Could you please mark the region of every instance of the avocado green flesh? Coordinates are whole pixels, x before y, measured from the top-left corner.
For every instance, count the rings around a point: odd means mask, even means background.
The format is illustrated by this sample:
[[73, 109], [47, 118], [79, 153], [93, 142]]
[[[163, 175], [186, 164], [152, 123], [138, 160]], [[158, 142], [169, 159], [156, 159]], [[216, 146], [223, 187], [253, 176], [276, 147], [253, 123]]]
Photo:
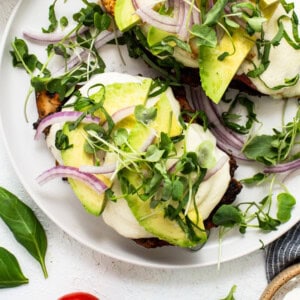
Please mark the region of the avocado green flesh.
[[[63, 133], [67, 135], [69, 139], [69, 143], [73, 145], [71, 148], [61, 151], [61, 155], [65, 166], [79, 167], [83, 165], [93, 165], [93, 159], [91, 155], [87, 154], [84, 150], [85, 136], [86, 134], [83, 129], [83, 125], [79, 125], [75, 130], [69, 131], [68, 124], [65, 124], [63, 128]], [[85, 209], [90, 213], [94, 215], [100, 215], [105, 207], [105, 200], [104, 193], [100, 194], [80, 180], [69, 178], [68, 180], [75, 194], [78, 198], [82, 204]], [[109, 184], [109, 180], [105, 178], [101, 175], [96, 175], [100, 180], [107, 181], [104, 183]]]
[[[232, 37], [232, 41], [226, 34], [219, 44], [214, 48], [203, 46], [200, 47], [199, 62], [201, 84], [207, 96], [216, 103], [220, 101], [225, 92], [241, 64], [245, 59], [247, 55], [254, 45], [254, 41], [252, 40], [241, 31], [236, 30]], [[235, 46], [235, 52], [231, 55], [227, 56], [224, 60], [220, 60], [217, 58], [225, 52], [232, 53], [233, 51], [233, 43]]]
[[147, 40], [149, 47], [151, 47], [156, 44], [160, 42], [165, 38], [168, 36], [172, 35], [171, 34], [167, 32], [153, 26], [151, 26], [148, 31], [147, 36]]
[[174, 112], [168, 97], [167, 93], [166, 92], [162, 94], [161, 95], [158, 101], [155, 106], [157, 110], [157, 114], [155, 120], [152, 121], [149, 125], [159, 133], [162, 132], [166, 133], [171, 137], [177, 136], [177, 135], [181, 134], [182, 130], [182, 128], [178, 120], [178, 117]]
[[[149, 232], [158, 238], [165, 241], [169, 242], [170, 244], [182, 247], [193, 247], [200, 244], [205, 243], [207, 239], [207, 235], [205, 231], [203, 222], [200, 216], [197, 226], [201, 229], [196, 229], [195, 232], [197, 236], [197, 240], [191, 240], [178, 224], [176, 221], [170, 219], [165, 217], [164, 212], [164, 207], [161, 203], [155, 208], [151, 208], [149, 201], [144, 201], [140, 199], [138, 195], [134, 194], [126, 195], [126, 199], [131, 210], [138, 222], [142, 226]], [[140, 186], [140, 180], [137, 174], [127, 171], [126, 177], [132, 185], [136, 186]]]
[[[145, 79], [139, 82], [116, 83], [105, 86], [105, 99], [104, 106], [108, 113], [111, 115], [120, 110], [129, 106], [140, 104], [144, 104], [148, 96], [152, 81], [151, 79]], [[83, 125], [79, 125], [75, 130], [69, 131], [68, 124], [64, 124], [63, 131], [68, 137], [69, 143], [74, 146], [66, 150], [61, 151], [61, 154], [64, 165], [68, 166], [79, 167], [83, 165], [94, 165], [93, 157], [84, 151], [85, 138], [86, 134], [83, 128]], [[105, 194], [100, 195], [82, 181], [70, 178], [69, 182], [75, 194], [81, 202], [85, 209], [90, 213], [96, 215], [101, 214], [105, 206]], [[101, 89], [91, 97], [96, 101], [101, 101], [103, 94], [103, 90]], [[103, 175], [96, 175], [99, 179], [104, 181], [108, 185], [110, 185], [110, 181]], [[100, 116], [104, 121], [104, 116], [100, 114]]]
[[115, 5], [114, 12], [115, 20], [116, 24], [120, 31], [125, 31], [129, 29], [138, 23], [140, 20], [139, 16], [136, 14], [131, 0], [117, 0]]
[[[103, 101], [103, 94], [105, 95], [104, 98], [103, 106], [109, 115], [111, 116], [118, 111], [128, 107], [137, 105], [145, 103], [148, 97], [149, 92], [152, 83], [152, 79], [144, 79], [140, 82], [116, 83], [105, 86], [105, 92], [101, 89], [96, 93], [89, 97], [97, 102]], [[98, 114], [99, 118], [104, 118], [104, 115]], [[97, 115], [97, 111], [95, 114]]]

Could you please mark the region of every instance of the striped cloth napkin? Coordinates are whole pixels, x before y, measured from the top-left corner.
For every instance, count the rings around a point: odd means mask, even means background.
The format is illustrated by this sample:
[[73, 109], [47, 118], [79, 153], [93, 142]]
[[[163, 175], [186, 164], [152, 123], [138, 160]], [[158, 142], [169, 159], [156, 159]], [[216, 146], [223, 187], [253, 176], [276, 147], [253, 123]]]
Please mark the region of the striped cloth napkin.
[[300, 222], [299, 222], [286, 233], [278, 239], [276, 240], [267, 247], [266, 256], [266, 275], [269, 283], [273, 278], [287, 267], [299, 262], [300, 262]]

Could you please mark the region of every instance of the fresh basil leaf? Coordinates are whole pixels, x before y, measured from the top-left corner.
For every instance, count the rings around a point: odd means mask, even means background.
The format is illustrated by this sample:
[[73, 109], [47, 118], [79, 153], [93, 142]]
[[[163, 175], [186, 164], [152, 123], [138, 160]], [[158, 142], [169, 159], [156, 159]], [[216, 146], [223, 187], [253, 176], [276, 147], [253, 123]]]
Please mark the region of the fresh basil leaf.
[[23, 284], [27, 284], [29, 282], [28, 278], [25, 277], [15, 256], [3, 247], [0, 247], [0, 288], [6, 288], [15, 287]]
[[296, 202], [295, 198], [290, 194], [288, 193], [279, 193], [277, 197], [278, 208], [277, 215], [278, 220], [280, 220], [283, 224], [283, 222], [287, 222], [291, 217], [291, 212]]
[[0, 186], [0, 216], [12, 232], [18, 242], [25, 247], [28, 251], [40, 264], [44, 274], [45, 278], [48, 276], [46, 267], [45, 262], [45, 256], [47, 248], [47, 240], [45, 232], [41, 224], [31, 209], [14, 195], [5, 189]]

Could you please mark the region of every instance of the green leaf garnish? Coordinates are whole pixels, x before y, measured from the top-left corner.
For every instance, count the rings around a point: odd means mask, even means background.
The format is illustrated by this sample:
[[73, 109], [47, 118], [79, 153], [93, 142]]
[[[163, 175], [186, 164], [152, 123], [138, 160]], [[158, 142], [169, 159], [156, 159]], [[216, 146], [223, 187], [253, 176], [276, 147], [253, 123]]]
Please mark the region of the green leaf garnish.
[[42, 268], [45, 278], [48, 276], [46, 267], [45, 262], [45, 256], [47, 248], [47, 240], [45, 232], [41, 224], [34, 214], [32, 210], [26, 205], [22, 202], [14, 195], [5, 189], [0, 187], [0, 216], [13, 233], [17, 241], [24, 246], [27, 250], [40, 264]]
[[0, 247], [0, 288], [8, 288], [15, 287], [21, 285], [26, 284], [30, 281], [25, 277], [15, 256], [3, 247]]

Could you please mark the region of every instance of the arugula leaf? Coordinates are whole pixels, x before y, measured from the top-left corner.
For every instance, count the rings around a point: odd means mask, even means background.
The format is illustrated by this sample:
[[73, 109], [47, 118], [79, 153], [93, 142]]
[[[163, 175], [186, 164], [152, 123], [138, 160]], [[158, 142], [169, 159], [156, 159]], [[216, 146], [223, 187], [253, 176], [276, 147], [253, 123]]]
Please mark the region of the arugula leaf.
[[28, 278], [25, 277], [15, 256], [10, 252], [4, 248], [0, 246], [0, 288], [6, 288], [15, 287], [23, 284], [27, 284], [29, 282]]
[[47, 248], [47, 240], [45, 232], [41, 224], [34, 214], [34, 212], [25, 204], [21, 201], [14, 195], [5, 189], [0, 186], [0, 216], [12, 232], [19, 243], [24, 246], [27, 250], [40, 264], [46, 279], [48, 275], [45, 263], [45, 256]]

